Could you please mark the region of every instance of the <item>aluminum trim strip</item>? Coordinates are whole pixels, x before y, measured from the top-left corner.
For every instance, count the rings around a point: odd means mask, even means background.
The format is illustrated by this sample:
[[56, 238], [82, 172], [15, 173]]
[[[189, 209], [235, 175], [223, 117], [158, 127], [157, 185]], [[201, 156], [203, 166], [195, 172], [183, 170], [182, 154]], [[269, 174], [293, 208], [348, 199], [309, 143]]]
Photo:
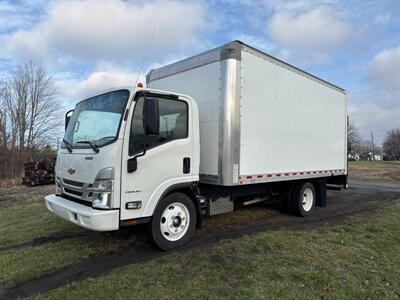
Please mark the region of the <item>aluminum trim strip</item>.
[[220, 96], [221, 106], [219, 118], [219, 129], [218, 162], [218, 171], [219, 183], [223, 185], [232, 185], [237, 184], [240, 165], [240, 104], [241, 82], [241, 61], [234, 59], [226, 59], [220, 63], [221, 81], [221, 85]]
[[239, 178], [239, 185], [251, 183], [260, 183], [267, 182], [282, 181], [296, 179], [316, 178], [319, 177], [326, 177], [334, 175], [345, 175], [345, 169], [336, 169], [334, 170], [329, 170], [307, 171], [294, 172], [272, 173], [267, 174], [247, 175], [241, 175]]

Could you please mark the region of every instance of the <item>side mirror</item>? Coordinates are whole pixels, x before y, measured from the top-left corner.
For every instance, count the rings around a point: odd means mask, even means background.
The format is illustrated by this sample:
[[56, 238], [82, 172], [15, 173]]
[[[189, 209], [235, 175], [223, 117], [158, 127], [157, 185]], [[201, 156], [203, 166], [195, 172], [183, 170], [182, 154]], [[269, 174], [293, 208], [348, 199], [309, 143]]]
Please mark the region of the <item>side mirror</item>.
[[72, 110], [68, 111], [65, 115], [65, 132], [67, 128], [71, 117], [74, 110]]
[[146, 134], [149, 135], [159, 135], [159, 106], [158, 99], [152, 98], [147, 98], [145, 102], [145, 119], [144, 119], [146, 123], [144, 125], [146, 129]]
[[135, 156], [132, 158], [128, 159], [127, 167], [127, 171], [128, 173], [132, 173], [136, 171], [137, 169], [137, 157]]
[[145, 128], [144, 145], [144, 151], [140, 154], [139, 154], [127, 160], [127, 173], [134, 173], [137, 169], [137, 158], [146, 155], [146, 136], [153, 135], [159, 135], [159, 126], [160, 128], [159, 119], [160, 119], [159, 114], [159, 106], [158, 99], [152, 98], [146, 98], [145, 96], [145, 100], [143, 110], [144, 117], [143, 120], [143, 127]]

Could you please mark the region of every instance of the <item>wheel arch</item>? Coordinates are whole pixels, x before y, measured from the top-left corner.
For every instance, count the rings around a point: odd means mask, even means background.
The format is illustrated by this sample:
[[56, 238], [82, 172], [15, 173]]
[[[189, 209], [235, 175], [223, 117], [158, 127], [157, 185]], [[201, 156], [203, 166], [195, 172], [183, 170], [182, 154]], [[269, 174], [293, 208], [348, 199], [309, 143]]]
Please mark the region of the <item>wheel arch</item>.
[[186, 182], [184, 183], [179, 183], [172, 185], [165, 190], [161, 195], [158, 200], [153, 212], [154, 213], [157, 209], [162, 201], [164, 199], [169, 195], [175, 193], [180, 193], [184, 194], [191, 199], [195, 207], [196, 211], [197, 220], [196, 223], [196, 227], [199, 228], [201, 227], [201, 209], [200, 204], [193, 189], [195, 182]]

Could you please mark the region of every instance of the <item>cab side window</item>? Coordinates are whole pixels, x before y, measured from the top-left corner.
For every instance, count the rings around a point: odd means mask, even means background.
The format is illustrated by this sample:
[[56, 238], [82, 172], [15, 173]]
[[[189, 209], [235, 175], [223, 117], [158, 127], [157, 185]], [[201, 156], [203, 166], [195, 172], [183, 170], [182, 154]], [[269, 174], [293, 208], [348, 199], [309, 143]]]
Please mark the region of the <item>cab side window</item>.
[[[146, 135], [146, 148], [149, 149], [174, 140], [186, 138], [188, 135], [188, 108], [185, 102], [177, 100], [162, 98], [154, 98], [158, 102], [159, 112], [159, 135]], [[134, 114], [132, 120], [130, 136], [129, 155], [133, 155], [144, 151], [144, 138], [143, 115], [144, 100], [141, 96], [137, 101], [134, 111]]]

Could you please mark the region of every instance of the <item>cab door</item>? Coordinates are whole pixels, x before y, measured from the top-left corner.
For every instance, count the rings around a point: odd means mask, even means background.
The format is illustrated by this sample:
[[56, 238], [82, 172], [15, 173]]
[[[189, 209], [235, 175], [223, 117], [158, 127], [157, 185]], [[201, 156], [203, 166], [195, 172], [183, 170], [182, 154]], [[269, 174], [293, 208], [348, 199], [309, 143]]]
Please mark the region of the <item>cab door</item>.
[[[159, 199], [168, 188], [176, 184], [187, 183], [198, 180], [198, 174], [194, 174], [191, 165], [194, 150], [192, 139], [192, 130], [191, 105], [190, 101], [174, 96], [139, 91], [135, 97], [133, 109], [127, 121], [127, 126], [125, 132], [122, 160], [121, 189], [121, 220], [132, 219], [151, 216]], [[158, 122], [151, 122], [157, 125], [159, 131], [155, 134], [145, 132], [154, 131], [146, 128], [146, 118], [158, 118]], [[128, 170], [128, 165], [135, 160], [135, 168]], [[149, 114], [148, 109], [150, 103], [153, 111]]]

